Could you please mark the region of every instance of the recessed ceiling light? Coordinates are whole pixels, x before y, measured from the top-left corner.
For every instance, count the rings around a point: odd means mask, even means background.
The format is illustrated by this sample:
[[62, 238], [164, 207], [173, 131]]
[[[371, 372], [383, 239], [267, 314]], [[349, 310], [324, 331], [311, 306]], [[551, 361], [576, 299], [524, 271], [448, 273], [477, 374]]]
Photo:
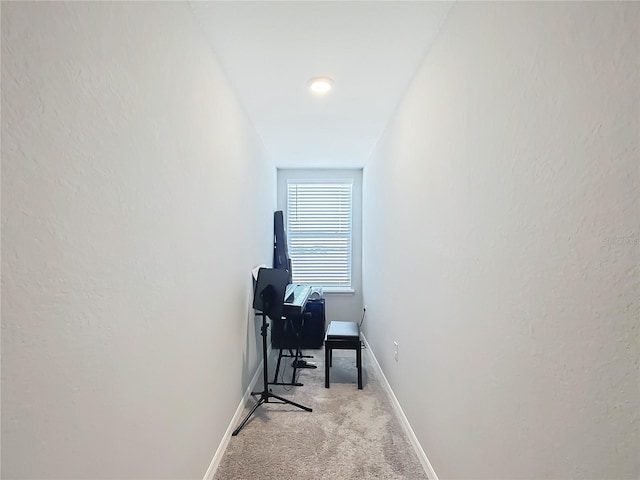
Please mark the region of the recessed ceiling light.
[[309, 80], [309, 87], [312, 93], [321, 95], [328, 93], [332, 89], [333, 85], [333, 79], [326, 77], [316, 77]]

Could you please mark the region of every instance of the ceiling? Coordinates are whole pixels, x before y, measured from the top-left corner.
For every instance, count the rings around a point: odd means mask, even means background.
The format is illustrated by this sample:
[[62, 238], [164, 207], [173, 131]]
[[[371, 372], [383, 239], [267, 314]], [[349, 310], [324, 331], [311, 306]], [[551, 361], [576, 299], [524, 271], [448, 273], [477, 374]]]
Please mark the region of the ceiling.
[[[300, 1], [193, 1], [190, 5], [225, 72], [275, 164], [280, 168], [355, 168], [364, 166], [408, 85], [420, 65], [451, 7], [452, 2], [418, 1]], [[335, 81], [334, 89], [326, 96], [311, 95], [307, 81], [314, 76], [329, 76]]]

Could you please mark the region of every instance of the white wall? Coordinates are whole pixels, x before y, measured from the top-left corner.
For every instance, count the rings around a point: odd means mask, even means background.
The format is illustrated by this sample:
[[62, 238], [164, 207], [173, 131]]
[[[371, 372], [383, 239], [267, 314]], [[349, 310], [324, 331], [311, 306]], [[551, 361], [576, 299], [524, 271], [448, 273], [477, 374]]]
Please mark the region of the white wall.
[[[363, 260], [364, 302], [368, 304], [368, 339], [439, 479], [628, 479], [640, 477], [638, 294], [639, 192], [638, 131], [640, 83], [638, 76], [640, 7], [637, 3], [527, 2], [457, 2], [363, 173]], [[399, 362], [393, 360], [393, 340], [399, 343]]]
[[352, 292], [333, 292], [324, 289], [326, 325], [332, 320], [343, 321], [360, 321], [363, 306], [362, 298], [362, 169], [277, 169], [277, 208], [287, 214], [287, 180], [310, 180], [345, 179], [353, 181], [352, 200]]
[[251, 267], [271, 260], [276, 174], [184, 2], [2, 3], [2, 478], [172, 478], [202, 478], [259, 363], [256, 323], [251, 311]]

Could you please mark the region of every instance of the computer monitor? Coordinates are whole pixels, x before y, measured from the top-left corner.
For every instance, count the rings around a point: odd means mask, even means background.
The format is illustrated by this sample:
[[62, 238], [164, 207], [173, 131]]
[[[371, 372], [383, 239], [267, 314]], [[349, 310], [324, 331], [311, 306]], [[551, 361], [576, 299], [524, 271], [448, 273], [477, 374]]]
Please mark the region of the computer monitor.
[[264, 313], [273, 320], [279, 320], [282, 318], [283, 306], [286, 288], [289, 281], [289, 275], [286, 270], [280, 269], [260, 268], [258, 272], [254, 293], [253, 308]]

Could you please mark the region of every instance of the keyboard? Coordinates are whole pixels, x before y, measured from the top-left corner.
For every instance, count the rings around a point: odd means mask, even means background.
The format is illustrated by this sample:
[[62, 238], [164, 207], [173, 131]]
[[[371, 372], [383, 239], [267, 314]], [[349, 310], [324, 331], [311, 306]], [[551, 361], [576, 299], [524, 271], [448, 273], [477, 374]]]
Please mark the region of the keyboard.
[[304, 285], [288, 284], [285, 291], [284, 311], [285, 315], [292, 314], [302, 314], [302, 313], [311, 294], [311, 286]]

